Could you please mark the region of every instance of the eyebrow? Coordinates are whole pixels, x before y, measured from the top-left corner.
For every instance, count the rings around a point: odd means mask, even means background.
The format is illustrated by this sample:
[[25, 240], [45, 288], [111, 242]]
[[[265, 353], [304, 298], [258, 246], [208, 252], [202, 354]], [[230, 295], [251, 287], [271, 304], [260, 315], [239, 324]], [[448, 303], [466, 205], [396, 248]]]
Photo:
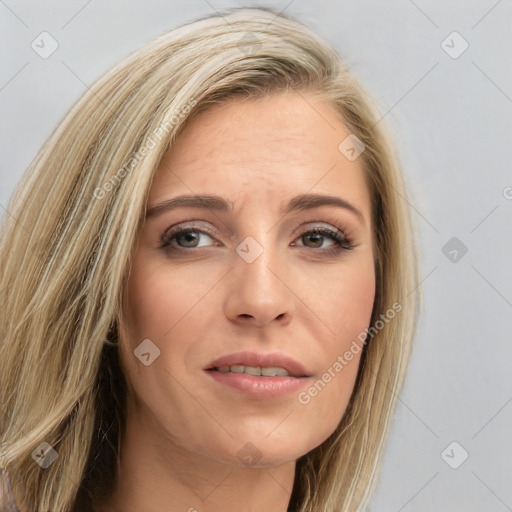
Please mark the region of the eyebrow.
[[[166, 211], [181, 207], [200, 208], [225, 212], [234, 211], [234, 203], [227, 199], [213, 195], [183, 195], [164, 201], [149, 208], [145, 218], [156, 217]], [[348, 210], [364, 221], [364, 217], [360, 210], [346, 200], [339, 197], [319, 194], [303, 194], [293, 198], [282, 208], [280, 213], [285, 214], [295, 211], [307, 210], [323, 206], [332, 206], [342, 208]]]

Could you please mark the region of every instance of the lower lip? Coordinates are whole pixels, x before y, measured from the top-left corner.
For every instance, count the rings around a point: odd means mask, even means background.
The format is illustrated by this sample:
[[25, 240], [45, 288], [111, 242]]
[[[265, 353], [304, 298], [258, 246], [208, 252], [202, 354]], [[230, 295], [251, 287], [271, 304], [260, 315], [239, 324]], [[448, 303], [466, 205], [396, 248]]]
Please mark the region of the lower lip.
[[281, 376], [271, 377], [255, 376], [243, 373], [235, 373], [227, 372], [225, 373], [213, 370], [205, 371], [215, 380], [220, 383], [231, 387], [248, 395], [258, 398], [275, 398], [287, 395], [299, 391], [310, 379], [310, 377], [293, 377]]

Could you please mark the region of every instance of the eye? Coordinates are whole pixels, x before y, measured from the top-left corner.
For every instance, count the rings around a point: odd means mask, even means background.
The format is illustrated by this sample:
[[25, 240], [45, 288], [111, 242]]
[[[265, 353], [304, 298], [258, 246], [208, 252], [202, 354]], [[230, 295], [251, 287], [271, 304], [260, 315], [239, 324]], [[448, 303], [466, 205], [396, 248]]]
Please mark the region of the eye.
[[[329, 254], [336, 254], [341, 251], [353, 249], [354, 245], [341, 231], [323, 227], [317, 227], [303, 233], [298, 239], [302, 242], [302, 246], [311, 249], [319, 249], [318, 252]], [[329, 245], [325, 246], [325, 241], [331, 241]], [[297, 244], [293, 243], [290, 245], [294, 246]]]
[[204, 246], [213, 245], [207, 243], [201, 244], [201, 236], [212, 239], [214, 234], [209, 230], [205, 228], [200, 229], [195, 227], [187, 227], [181, 226], [166, 232], [162, 237], [162, 242], [161, 247], [171, 247], [178, 250], [182, 249], [203, 247]]

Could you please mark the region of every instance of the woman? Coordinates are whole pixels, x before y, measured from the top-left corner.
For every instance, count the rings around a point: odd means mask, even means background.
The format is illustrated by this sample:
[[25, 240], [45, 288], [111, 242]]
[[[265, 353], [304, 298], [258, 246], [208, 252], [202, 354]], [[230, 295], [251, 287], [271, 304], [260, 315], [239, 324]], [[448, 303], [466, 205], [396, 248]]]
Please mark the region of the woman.
[[202, 19], [165, 34], [120, 63], [78, 101], [40, 151], [9, 205], [2, 231], [0, 383], [3, 419], [1, 431], [4, 484], [20, 511], [227, 511], [234, 510], [307, 511], [359, 511], [371, 495], [396, 399], [404, 377], [416, 317], [415, 254], [403, 198], [407, 195], [393, 151], [369, 99], [334, 51], [298, 22], [266, 9], [235, 9], [223, 15]]

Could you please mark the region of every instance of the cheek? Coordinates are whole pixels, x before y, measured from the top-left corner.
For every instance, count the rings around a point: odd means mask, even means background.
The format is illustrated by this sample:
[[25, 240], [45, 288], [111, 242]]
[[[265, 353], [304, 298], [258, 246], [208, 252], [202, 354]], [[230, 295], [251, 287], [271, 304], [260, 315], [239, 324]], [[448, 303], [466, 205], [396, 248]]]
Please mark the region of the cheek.
[[195, 279], [187, 273], [182, 271], [173, 271], [163, 263], [155, 264], [148, 258], [141, 264], [142, 257], [134, 261], [128, 285], [125, 320], [129, 323], [132, 343], [136, 344], [146, 338], [153, 339], [157, 344], [161, 344], [163, 349], [166, 341], [171, 337], [173, 333], [188, 317], [194, 308], [207, 294], [213, 285], [213, 277], [204, 276], [204, 279]]
[[323, 309], [328, 317], [328, 324], [331, 330], [335, 343], [330, 345], [331, 350], [338, 350], [342, 348], [367, 327], [370, 321], [375, 297], [375, 276], [373, 260], [366, 258], [355, 265], [340, 272], [338, 279], [333, 279]]
[[[179, 432], [181, 437], [185, 439], [192, 430], [190, 424], [183, 424], [181, 419], [197, 413], [195, 402], [190, 400], [188, 390], [193, 388], [187, 383], [182, 387], [187, 375], [183, 367], [183, 362], [193, 340], [189, 335], [197, 305], [203, 299], [212, 285], [208, 280], [196, 280], [193, 287], [186, 284], [190, 281], [183, 272], [172, 272], [162, 264], [155, 265], [147, 257], [145, 261], [134, 259], [124, 303], [125, 308], [120, 331], [120, 355], [124, 372], [131, 392], [136, 399], [136, 413], [142, 423], [153, 417], [149, 426], [154, 427], [153, 420], [164, 427], [160, 435]], [[149, 353], [147, 366], [144, 362], [144, 358], [138, 359], [136, 354]], [[143, 352], [139, 348], [145, 343]]]
[[[195, 333], [206, 331], [207, 317], [203, 311], [214, 308], [210, 301], [210, 293], [219, 279], [217, 273], [211, 271], [200, 277], [184, 269], [174, 269], [162, 262], [155, 263], [148, 255], [143, 252], [135, 257], [133, 262], [125, 298], [120, 342], [124, 367], [132, 387], [138, 395], [154, 405], [159, 406], [160, 394], [170, 396], [170, 391], [177, 387], [176, 397], [184, 394], [169, 375], [169, 372], [179, 377], [181, 383], [190, 376], [186, 367], [187, 355], [198, 341]], [[134, 354], [143, 341], [152, 353], [152, 346], [143, 340], [150, 340], [158, 357], [146, 367]], [[189, 394], [184, 396], [189, 400]]]
[[307, 409], [311, 418], [318, 418], [318, 439], [324, 438], [334, 431], [345, 411], [354, 387], [366, 335], [366, 330], [370, 323], [375, 295], [375, 276], [372, 261], [344, 273], [329, 290], [327, 300], [323, 299], [329, 306], [323, 308], [325, 315], [325, 322], [330, 328], [331, 335], [323, 343], [322, 367], [318, 373], [314, 382], [298, 398], [299, 403]]
[[[120, 331], [120, 346], [122, 362], [130, 385], [140, 396], [145, 396], [147, 389], [154, 389], [158, 387], [159, 369], [169, 353], [162, 341], [172, 333], [173, 328], [184, 314], [187, 303], [188, 288], [181, 286], [164, 272], [165, 268], [161, 263], [157, 265], [143, 253], [136, 252], [132, 265], [123, 304], [123, 314]], [[181, 290], [180, 295], [176, 294], [176, 286]], [[144, 352], [138, 347], [145, 347]], [[141, 356], [149, 352], [149, 356]], [[140, 359], [136, 358], [139, 353]]]

